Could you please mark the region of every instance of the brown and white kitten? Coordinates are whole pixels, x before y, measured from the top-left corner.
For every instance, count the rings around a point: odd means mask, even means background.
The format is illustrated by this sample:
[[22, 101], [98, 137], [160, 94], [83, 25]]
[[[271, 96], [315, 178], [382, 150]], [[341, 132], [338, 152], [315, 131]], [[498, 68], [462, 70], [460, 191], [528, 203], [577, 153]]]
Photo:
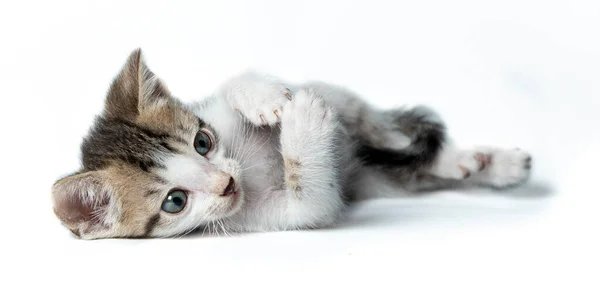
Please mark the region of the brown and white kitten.
[[171, 237], [185, 234], [196, 229], [216, 226], [223, 231], [270, 231], [327, 227], [337, 222], [350, 201], [375, 197], [391, 190], [399, 194], [408, 191], [416, 192], [469, 185], [503, 188], [521, 184], [528, 179], [532, 158], [522, 150], [485, 147], [464, 150], [453, 147], [447, 140], [443, 123], [434, 112], [424, 107], [376, 110], [347, 89], [324, 83], [286, 84], [274, 77], [248, 72], [227, 80], [213, 95], [195, 104], [185, 104], [174, 98], [166, 87], [145, 64], [140, 50], [135, 50], [110, 87], [102, 114], [98, 116], [81, 146], [82, 166], [80, 170], [57, 181], [52, 188], [53, 208], [60, 221], [78, 237], [85, 239], [137, 237]]

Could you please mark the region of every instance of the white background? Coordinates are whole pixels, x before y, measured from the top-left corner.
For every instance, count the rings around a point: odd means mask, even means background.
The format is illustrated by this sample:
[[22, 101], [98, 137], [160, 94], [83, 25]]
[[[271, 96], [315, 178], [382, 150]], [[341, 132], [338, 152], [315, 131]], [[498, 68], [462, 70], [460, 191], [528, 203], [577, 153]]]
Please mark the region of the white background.
[[[27, 287], [67, 290], [220, 290], [224, 289], [335, 290], [349, 287], [364, 290], [541, 290], [551, 288], [563, 290], [599, 290], [598, 198], [600, 102], [600, 1], [432, 1], [367, 1], [120, 1], [2, 1], [0, 5], [0, 109], [2, 145], [1, 273], [2, 290], [18, 290]], [[190, 237], [178, 240], [75, 240], [53, 215], [49, 202], [51, 183], [78, 168], [79, 142], [101, 107], [107, 87], [132, 49], [142, 47], [149, 65], [167, 83], [174, 94], [186, 101], [206, 97], [224, 79], [250, 66], [295, 82], [316, 79], [347, 85], [381, 108], [405, 104], [427, 104], [440, 111], [456, 141], [465, 144], [496, 144], [529, 149], [534, 155], [534, 171], [530, 185], [506, 194], [447, 192], [432, 196], [375, 201], [356, 206], [348, 221], [333, 230], [256, 234], [217, 238]]]

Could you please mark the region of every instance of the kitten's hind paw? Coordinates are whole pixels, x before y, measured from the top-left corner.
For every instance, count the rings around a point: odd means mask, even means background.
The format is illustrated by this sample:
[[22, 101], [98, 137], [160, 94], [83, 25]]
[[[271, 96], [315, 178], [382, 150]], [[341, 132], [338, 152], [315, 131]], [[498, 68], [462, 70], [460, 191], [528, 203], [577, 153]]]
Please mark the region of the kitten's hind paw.
[[479, 148], [472, 150], [460, 150], [450, 147], [441, 151], [433, 167], [431, 168], [430, 173], [442, 178], [471, 181], [478, 184], [489, 186], [496, 188], [502, 188], [519, 185], [526, 181], [529, 177], [531, 168], [532, 158], [527, 152], [517, 149], [510, 150], [495, 148]]
[[492, 159], [491, 154], [478, 151], [468, 150], [461, 150], [451, 147], [445, 147], [439, 154], [434, 165], [430, 170], [430, 173], [442, 178], [461, 180], [466, 179], [486, 169], [490, 164]]
[[491, 158], [491, 162], [487, 168], [474, 177], [480, 183], [491, 186], [495, 188], [503, 188], [520, 185], [529, 179], [532, 166], [532, 158], [530, 154], [522, 150], [518, 149], [507, 150], [503, 149], [493, 149], [489, 151]]

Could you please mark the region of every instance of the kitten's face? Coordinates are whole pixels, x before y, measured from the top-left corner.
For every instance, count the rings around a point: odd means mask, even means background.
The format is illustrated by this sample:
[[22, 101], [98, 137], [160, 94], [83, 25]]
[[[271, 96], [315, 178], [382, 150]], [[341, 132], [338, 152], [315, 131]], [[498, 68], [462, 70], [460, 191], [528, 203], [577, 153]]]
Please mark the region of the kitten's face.
[[53, 187], [54, 211], [63, 224], [79, 237], [86, 239], [117, 237], [158, 237], [182, 234], [204, 224], [231, 216], [239, 210], [243, 202], [239, 163], [226, 157], [226, 150], [219, 142], [219, 136], [211, 127], [193, 114], [191, 110], [172, 97], [166, 88], [143, 63], [140, 51], [136, 51], [130, 57], [128, 62], [112, 85], [107, 97], [105, 109], [82, 144], [82, 169], [77, 173], [57, 181]]

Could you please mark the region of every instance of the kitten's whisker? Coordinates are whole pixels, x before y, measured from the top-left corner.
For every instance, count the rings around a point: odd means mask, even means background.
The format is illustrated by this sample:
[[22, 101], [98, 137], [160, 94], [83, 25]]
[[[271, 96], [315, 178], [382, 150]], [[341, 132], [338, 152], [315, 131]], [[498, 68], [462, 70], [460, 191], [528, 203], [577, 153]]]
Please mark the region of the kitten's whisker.
[[208, 233], [208, 236], [212, 236], [212, 222], [208, 222], [206, 226], [206, 229]]
[[[238, 160], [240, 148], [239, 144], [239, 137], [237, 134], [233, 134], [235, 135], [231, 138], [231, 158], [237, 160]], [[233, 132], [236, 133], [242, 129], [246, 130], [245, 129], [244, 122], [241, 118], [237, 118], [239, 119], [236, 119], [235, 127]], [[242, 127], [244, 128], [239, 128]]]
[[226, 219], [228, 222], [229, 223], [234, 225], [238, 227], [239, 229], [241, 226], [241, 225], [234, 221], [231, 217], [227, 217]]
[[262, 166], [267, 164], [267, 162], [263, 162], [263, 163], [253, 165], [243, 168], [242, 167], [242, 171], [245, 171], [253, 168]]
[[272, 134], [272, 130], [269, 135], [259, 147], [253, 152], [248, 156], [248, 160], [249, 159], [259, 152], [264, 146], [266, 144], [269, 142]]
[[214, 220], [213, 222], [213, 228], [214, 232], [213, 236], [218, 237], [219, 237], [219, 231], [217, 227], [217, 224]]
[[[215, 222], [219, 228], [220, 232], [221, 231], [223, 230], [223, 226], [221, 224], [221, 220], [216, 220]], [[221, 237], [220, 233], [219, 236], [220, 237]]]
[[[234, 138], [229, 139], [228, 148], [226, 148], [226, 153], [228, 158], [234, 158], [232, 157], [233, 147], [233, 140]], [[237, 121], [236, 120], [234, 127], [234, 131], [232, 132], [236, 132], [237, 128]]]
[[[260, 146], [253, 152], [249, 154], [246, 158], [248, 160], [261, 150], [264, 146], [266, 144], [270, 141], [271, 137], [272, 137], [273, 131], [271, 130], [268, 137], [266, 137]], [[254, 148], [254, 145], [253, 146]]]
[[253, 144], [251, 145], [243, 145], [242, 148], [244, 149], [241, 156], [240, 155], [239, 159], [243, 167], [248, 160], [248, 154], [251, 150], [253, 148], [256, 146], [257, 141], [253, 139], [254, 132], [255, 128], [253, 126], [252, 129], [251, 136], [249, 136], [245, 135], [243, 139], [245, 141], [250, 140], [254, 140]]
[[243, 161], [243, 157], [245, 152], [247, 151], [247, 147], [245, 141], [249, 140], [248, 139], [249, 134], [249, 130], [253, 130], [254, 126], [250, 125], [244, 125], [243, 132], [242, 130], [241, 138], [238, 139], [239, 144], [237, 146], [239, 150], [236, 157], [238, 161]]
[[214, 220], [212, 221], [211, 222], [213, 233], [213, 237], [217, 237], [219, 236], [218, 232], [218, 228], [217, 228], [218, 226], [216, 221]]
[[[238, 142], [238, 136], [236, 135], [234, 135], [231, 140], [232, 144], [232, 148], [231, 152], [232, 154], [232, 158], [237, 160], [238, 156], [239, 147]], [[239, 130], [240, 132], [240, 126], [244, 126], [243, 125], [241, 120], [237, 120], [235, 127], [234, 133], [237, 133]]]
[[[240, 145], [243, 150], [239, 159], [242, 163], [242, 164], [246, 162], [247, 160], [246, 154], [255, 146], [256, 140], [255, 143], [249, 146], [247, 145]], [[254, 134], [254, 132], [256, 128], [255, 126], [251, 126], [250, 129], [250, 134], [249, 136], [248, 131], [245, 131], [243, 137], [243, 141], [253, 140]], [[248, 127], [245, 128], [248, 129]]]
[[221, 224], [223, 228], [223, 230], [226, 236], [230, 237], [231, 235], [228, 231], [226, 225], [222, 220], [221, 223]]

